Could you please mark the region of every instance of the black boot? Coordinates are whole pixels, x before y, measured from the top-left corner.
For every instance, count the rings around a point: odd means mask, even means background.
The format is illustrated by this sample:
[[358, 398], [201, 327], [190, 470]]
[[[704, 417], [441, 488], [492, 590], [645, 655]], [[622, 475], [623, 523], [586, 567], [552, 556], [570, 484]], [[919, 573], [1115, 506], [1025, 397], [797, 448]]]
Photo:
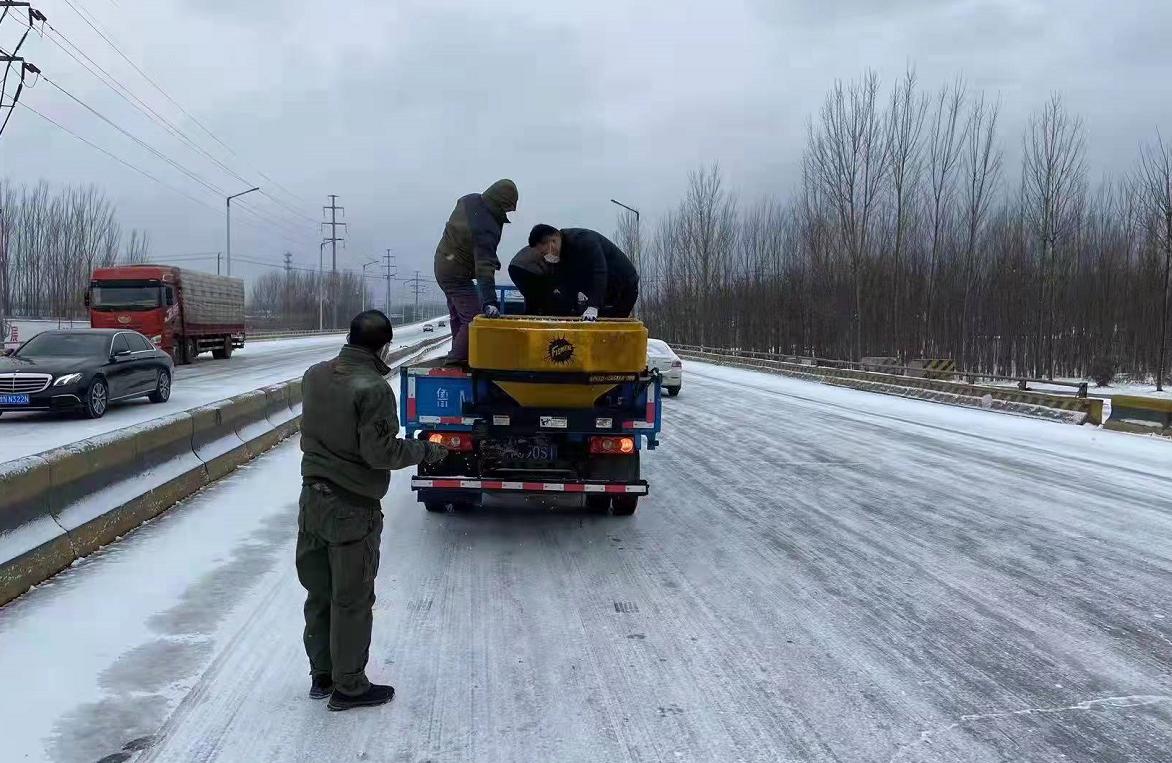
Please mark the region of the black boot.
[[313, 676], [309, 695], [311, 699], [323, 699], [330, 696], [333, 691], [333, 681], [331, 676], [327, 674], [320, 674]]
[[364, 693], [357, 695], [348, 695], [334, 689], [327, 706], [330, 711], [339, 711], [359, 707], [365, 707], [381, 705], [390, 702], [394, 696], [394, 688], [390, 686], [372, 684]]

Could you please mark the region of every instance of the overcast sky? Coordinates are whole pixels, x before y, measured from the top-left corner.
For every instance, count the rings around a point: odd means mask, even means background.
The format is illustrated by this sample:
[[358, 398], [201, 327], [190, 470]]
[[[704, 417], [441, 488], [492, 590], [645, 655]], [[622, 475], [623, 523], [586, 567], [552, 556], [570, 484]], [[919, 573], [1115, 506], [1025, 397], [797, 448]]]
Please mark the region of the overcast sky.
[[[1051, 91], [1059, 91], [1087, 124], [1091, 178], [1131, 166], [1139, 142], [1172, 131], [1172, 60], [1165, 37], [1172, 24], [1172, 3], [1162, 0], [1105, 3], [1100, 0], [890, 0], [394, 0], [312, 3], [271, 0], [33, 0], [59, 32], [235, 172], [298, 208], [303, 217], [254, 194], [246, 203], [288, 223], [280, 230], [233, 214], [233, 252], [275, 262], [288, 249], [299, 266], [317, 266], [321, 205], [336, 193], [350, 227], [342, 265], [355, 268], [391, 248], [403, 276], [418, 268], [429, 277], [433, 250], [455, 199], [505, 176], [515, 179], [522, 195], [517, 223], [508, 227], [499, 253], [506, 263], [536, 222], [614, 231], [616, 198], [643, 210], [645, 227], [679, 199], [689, 169], [716, 160], [741, 199], [785, 194], [793, 187], [807, 122], [836, 78], [853, 78], [874, 67], [888, 84], [912, 63], [927, 86], [960, 77], [1003, 100], [1002, 140], [1011, 177], [1016, 174], [1022, 128]], [[14, 180], [96, 183], [116, 202], [123, 225], [149, 230], [155, 258], [224, 249], [224, 200], [111, 129], [44, 81], [23, 96], [31, 107], [208, 204], [203, 206], [153, 183], [19, 108], [0, 141], [0, 174]], [[225, 193], [245, 189], [242, 183], [147, 120], [63, 53], [50, 35], [30, 38], [21, 52], [55, 82]], [[70, 7], [85, 9], [133, 61], [232, 151], [213, 141], [120, 58]], [[19, 27], [10, 17], [0, 28], [0, 45], [9, 48]], [[237, 264], [235, 272], [249, 277], [263, 269]]]

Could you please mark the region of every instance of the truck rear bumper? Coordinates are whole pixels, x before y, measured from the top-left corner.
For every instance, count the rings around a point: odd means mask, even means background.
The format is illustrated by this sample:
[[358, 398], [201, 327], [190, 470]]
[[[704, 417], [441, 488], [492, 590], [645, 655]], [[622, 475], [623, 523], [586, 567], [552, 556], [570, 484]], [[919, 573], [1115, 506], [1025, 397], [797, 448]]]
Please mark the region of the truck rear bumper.
[[549, 482], [492, 480], [472, 478], [448, 477], [426, 477], [414, 476], [411, 482], [412, 491], [459, 491], [467, 493], [510, 493], [515, 494], [538, 493], [589, 494], [625, 495], [647, 495], [649, 491], [648, 484], [644, 481], [621, 483], [606, 482], [608, 483], [573, 481]]

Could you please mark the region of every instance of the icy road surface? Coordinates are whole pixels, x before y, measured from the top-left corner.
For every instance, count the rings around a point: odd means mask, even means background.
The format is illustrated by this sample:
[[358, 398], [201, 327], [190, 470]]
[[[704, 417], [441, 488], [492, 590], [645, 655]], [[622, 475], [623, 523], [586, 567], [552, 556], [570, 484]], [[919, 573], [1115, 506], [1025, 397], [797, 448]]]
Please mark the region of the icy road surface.
[[[176, 367], [172, 395], [167, 404], [154, 405], [144, 398], [113, 405], [102, 419], [88, 420], [79, 415], [38, 412], [21, 413], [5, 412], [0, 421], [0, 462], [40, 452], [165, 415], [182, 411], [301, 376], [310, 365], [334, 356], [345, 340], [345, 332], [334, 335], [251, 341], [226, 360], [215, 360], [208, 354], [201, 355], [193, 365]], [[406, 346], [438, 334], [424, 334], [420, 323], [396, 328], [395, 345]]]
[[369, 674], [398, 687], [391, 706], [332, 714], [306, 696], [308, 677], [300, 642], [302, 592], [292, 570], [299, 454], [294, 440], [0, 611], [1, 759], [90, 763], [135, 747], [134, 761], [895, 761], [1167, 761], [1172, 744], [1172, 451], [1168, 442], [904, 400], [690, 363], [682, 397], [667, 401], [664, 446], [643, 461], [654, 492], [632, 519], [514, 509], [431, 516], [413, 501], [400, 473], [388, 497]]

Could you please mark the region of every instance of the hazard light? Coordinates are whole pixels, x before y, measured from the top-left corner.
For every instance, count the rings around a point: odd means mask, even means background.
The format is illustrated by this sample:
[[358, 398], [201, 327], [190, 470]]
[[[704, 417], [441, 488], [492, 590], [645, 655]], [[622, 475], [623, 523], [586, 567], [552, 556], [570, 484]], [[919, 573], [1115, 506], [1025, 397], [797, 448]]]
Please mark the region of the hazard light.
[[442, 445], [450, 450], [460, 452], [467, 452], [473, 450], [473, 444], [471, 435], [464, 433], [454, 433], [434, 432], [427, 436], [428, 441], [434, 444]]
[[635, 444], [632, 437], [592, 437], [590, 440], [590, 454], [630, 455], [635, 452]]

